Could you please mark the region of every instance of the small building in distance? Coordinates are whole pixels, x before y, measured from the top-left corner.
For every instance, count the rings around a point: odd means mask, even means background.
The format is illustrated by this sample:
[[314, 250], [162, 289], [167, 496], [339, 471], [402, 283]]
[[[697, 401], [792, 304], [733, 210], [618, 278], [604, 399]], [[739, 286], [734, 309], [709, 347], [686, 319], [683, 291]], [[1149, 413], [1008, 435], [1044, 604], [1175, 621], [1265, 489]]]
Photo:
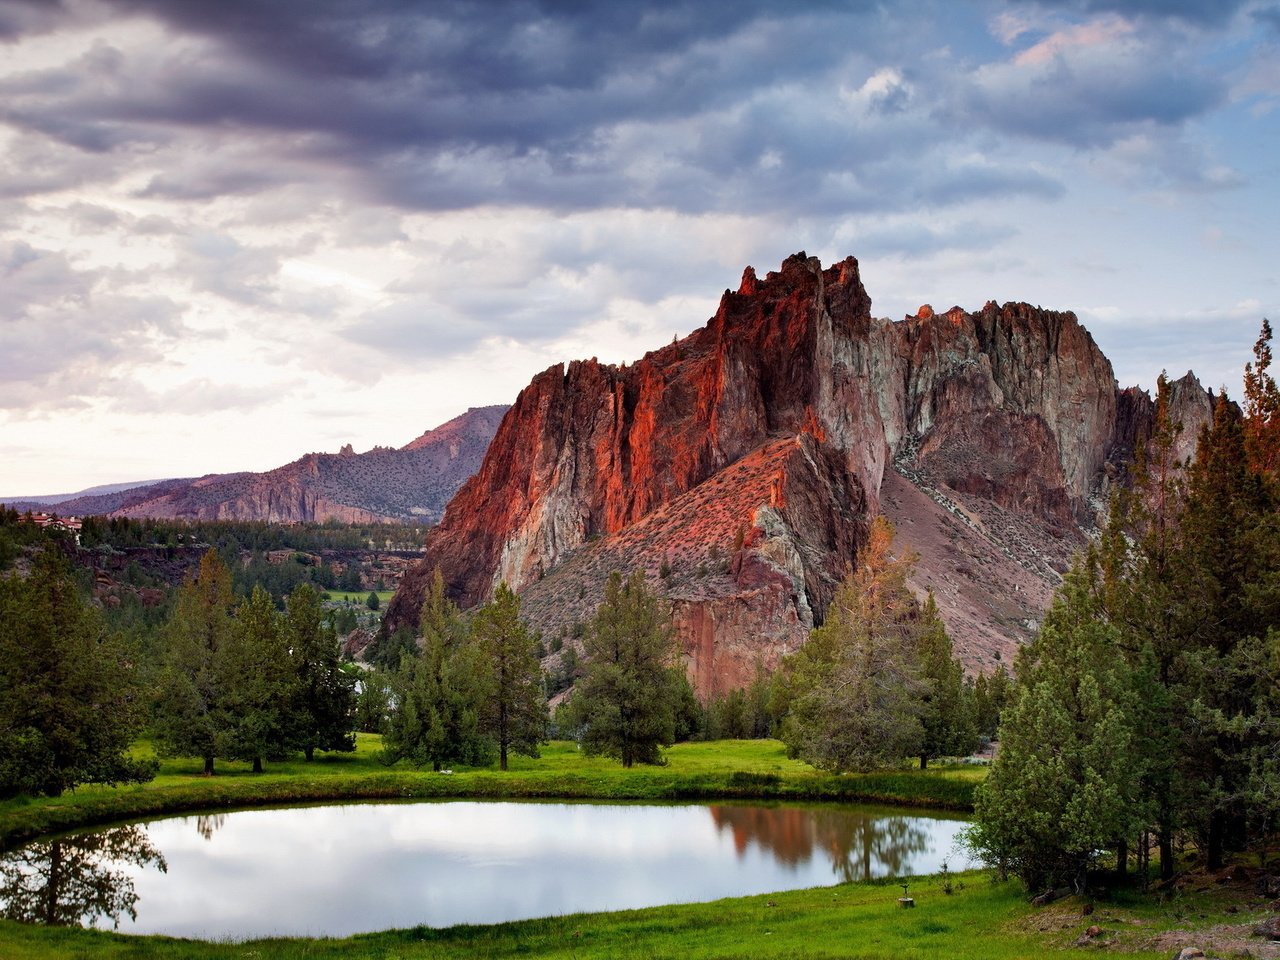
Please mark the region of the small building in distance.
[[42, 528], [54, 530], [62, 530], [70, 532], [73, 536], [78, 547], [83, 522], [77, 517], [60, 517], [56, 513], [52, 514], [40, 512], [25, 515], [20, 519], [24, 522], [30, 522]]

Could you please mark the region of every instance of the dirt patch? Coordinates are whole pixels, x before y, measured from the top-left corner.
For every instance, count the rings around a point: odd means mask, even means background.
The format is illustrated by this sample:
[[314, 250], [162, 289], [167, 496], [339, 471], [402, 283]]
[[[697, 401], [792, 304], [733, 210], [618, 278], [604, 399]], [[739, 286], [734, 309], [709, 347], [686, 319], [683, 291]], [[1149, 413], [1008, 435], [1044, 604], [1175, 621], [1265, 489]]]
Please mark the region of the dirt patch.
[[1186, 947], [1200, 948], [1208, 957], [1239, 958], [1249, 957], [1261, 960], [1272, 960], [1280, 957], [1280, 942], [1266, 940], [1253, 934], [1253, 927], [1262, 919], [1262, 915], [1254, 915], [1248, 922], [1236, 924], [1222, 924], [1196, 930], [1175, 929], [1163, 932], [1137, 945], [1136, 949], [1150, 949], [1173, 954]]

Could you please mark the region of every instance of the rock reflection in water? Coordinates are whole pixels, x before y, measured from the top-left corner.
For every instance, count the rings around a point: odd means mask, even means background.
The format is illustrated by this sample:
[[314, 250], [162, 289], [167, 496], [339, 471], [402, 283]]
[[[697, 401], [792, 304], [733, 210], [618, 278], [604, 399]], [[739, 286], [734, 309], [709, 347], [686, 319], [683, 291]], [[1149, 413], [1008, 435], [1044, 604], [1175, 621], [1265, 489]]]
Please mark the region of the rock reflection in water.
[[831, 860], [834, 873], [844, 882], [900, 875], [909, 872], [908, 866], [915, 856], [927, 852], [930, 846], [930, 833], [911, 818], [851, 810], [714, 806], [708, 808], [718, 831], [731, 831], [735, 848], [741, 856], [752, 843], [769, 852], [779, 861], [793, 867], [806, 863], [819, 851]]
[[52, 925], [95, 925], [100, 918], [107, 918], [118, 929], [122, 915], [136, 921], [137, 896], [132, 878], [119, 867], [130, 865], [138, 867], [155, 866], [162, 872], [168, 871], [165, 859], [150, 841], [143, 827], [129, 825], [66, 839], [35, 843], [0, 856], [0, 916], [14, 920]]

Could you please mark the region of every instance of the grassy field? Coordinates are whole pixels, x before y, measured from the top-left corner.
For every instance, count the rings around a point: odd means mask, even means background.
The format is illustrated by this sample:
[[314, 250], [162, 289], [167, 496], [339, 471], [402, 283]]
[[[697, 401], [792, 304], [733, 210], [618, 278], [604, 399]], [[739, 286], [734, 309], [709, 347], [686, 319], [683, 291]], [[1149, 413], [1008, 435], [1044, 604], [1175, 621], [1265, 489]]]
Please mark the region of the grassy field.
[[[473, 797], [482, 798], [572, 798], [614, 800], [670, 800], [750, 798], [805, 800], [845, 800], [964, 810], [971, 806], [973, 787], [983, 775], [982, 768], [954, 767], [921, 772], [911, 769], [863, 775], [828, 776], [788, 757], [778, 741], [723, 741], [677, 745], [668, 751], [668, 766], [623, 769], [614, 761], [582, 756], [571, 741], [546, 744], [539, 760], [513, 756], [510, 770], [460, 768], [449, 776], [397, 765], [389, 768], [379, 762], [380, 737], [361, 734], [354, 754], [317, 754], [317, 760], [267, 765], [266, 773], [252, 774], [246, 764], [219, 762], [215, 778], [202, 778], [200, 762], [194, 759], [164, 760], [158, 777], [148, 784], [115, 788], [88, 786], [55, 799], [0, 802], [0, 848], [42, 834], [80, 826], [186, 811], [261, 804], [282, 804], [332, 799]], [[137, 752], [150, 754], [144, 743]]]
[[[1134, 960], [1168, 958], [1169, 949], [1143, 949], [1155, 932], [1175, 919], [1167, 909], [1155, 907], [1099, 917], [1083, 917], [1078, 900], [1049, 911], [1032, 911], [1015, 883], [995, 884], [975, 873], [958, 877], [960, 888], [945, 896], [938, 878], [914, 881], [910, 890], [918, 906], [904, 911], [896, 904], [901, 889], [892, 883], [861, 883], [696, 904], [613, 913], [570, 916], [489, 926], [393, 931], [338, 940], [267, 940], [222, 944], [24, 926], [0, 921], [0, 954], [8, 960], [71, 958], [149, 960], [254, 958], [258, 960], [409, 960], [413, 958], [563, 958], [567, 960], [677, 957], [686, 960], [733, 957], [824, 958], [991, 960], [1097, 953], [1096, 947], [1072, 948], [1073, 943], [1092, 922], [1138, 931], [1124, 943]], [[1051, 918], [1051, 930], [1042, 930], [1044, 917]]]
[[376, 593], [380, 602], [380, 606], [384, 606], [394, 597], [394, 591], [389, 590], [375, 591], [346, 591], [329, 589], [324, 591], [329, 601], [337, 603], [350, 603], [354, 605], [365, 605], [370, 592]]
[[[912, 880], [916, 910], [898, 909], [896, 884], [874, 882], [627, 912], [562, 917], [489, 926], [391, 931], [336, 940], [288, 939], [227, 944], [35, 927], [0, 920], [0, 959], [49, 960], [53, 958], [301, 958], [640, 957], [716, 958], [721, 957], [1007, 958], [1038, 957], [1047, 952], [1094, 952], [1071, 945], [1087, 926], [1106, 918], [1082, 916], [1079, 903], [1033, 911], [1017, 883], [992, 884], [983, 874], [960, 875], [954, 894], [945, 895], [940, 878]], [[82, 825], [201, 809], [333, 799], [427, 797], [645, 799], [845, 799], [965, 809], [983, 769], [960, 767], [831, 778], [786, 757], [782, 745], [772, 741], [732, 741], [680, 745], [670, 750], [667, 767], [623, 770], [615, 763], [582, 757], [572, 743], [550, 743], [539, 760], [516, 758], [511, 771], [459, 770], [451, 775], [384, 767], [377, 761], [378, 737], [361, 736], [356, 753], [269, 766], [265, 774], [253, 775], [241, 764], [219, 764], [216, 778], [202, 778], [197, 761], [166, 761], [152, 784], [114, 789], [89, 786], [59, 799], [0, 803], [0, 837], [7, 846], [23, 838]], [[1169, 956], [1170, 949], [1140, 951], [1154, 931], [1176, 922], [1188, 909], [1185, 903], [1174, 911], [1150, 900], [1113, 924], [1135, 957]]]

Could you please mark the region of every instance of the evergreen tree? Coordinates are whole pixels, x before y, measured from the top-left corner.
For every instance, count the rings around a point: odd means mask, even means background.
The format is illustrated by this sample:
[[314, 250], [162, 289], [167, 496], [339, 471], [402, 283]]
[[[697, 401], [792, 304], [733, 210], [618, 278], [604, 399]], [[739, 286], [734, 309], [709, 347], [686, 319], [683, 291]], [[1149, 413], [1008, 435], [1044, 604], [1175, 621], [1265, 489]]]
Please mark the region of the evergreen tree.
[[645, 584], [643, 574], [637, 571], [625, 580], [615, 570], [606, 583], [605, 596], [583, 639], [587, 666], [571, 701], [582, 748], [589, 755], [602, 755], [618, 759], [626, 769], [637, 763], [662, 764], [661, 747], [674, 742], [676, 709], [680, 692], [672, 671], [676, 656], [669, 613]]
[[480, 713], [484, 702], [491, 694], [491, 677], [486, 668], [484, 655], [477, 645], [468, 642], [467, 630], [456, 606], [445, 596], [442, 576], [436, 570], [421, 612], [422, 647], [416, 655], [405, 653], [390, 681], [395, 707], [387, 723], [382, 761], [390, 764], [404, 758], [416, 766], [430, 765], [438, 772], [447, 763], [460, 762], [477, 766], [491, 762], [495, 745], [480, 731]]
[[678, 666], [671, 668], [672, 682], [675, 690], [674, 707], [674, 742], [685, 742], [699, 737], [703, 732], [706, 725], [706, 712], [700, 703], [684, 669]]
[[233, 596], [229, 571], [212, 549], [203, 555], [198, 572], [178, 589], [173, 612], [165, 626], [166, 648], [154, 725], [156, 747], [161, 756], [194, 756], [203, 759], [205, 776], [213, 776], [215, 758], [222, 754], [229, 726], [227, 693], [223, 683], [226, 673], [223, 663], [236, 628], [233, 618]]
[[1222, 866], [1227, 851], [1244, 849], [1248, 816], [1245, 801], [1251, 771], [1252, 742], [1260, 736], [1268, 744], [1271, 725], [1258, 717], [1272, 691], [1273, 676], [1266, 666], [1265, 639], [1280, 613], [1274, 602], [1277, 543], [1275, 536], [1273, 486], [1250, 466], [1243, 422], [1224, 395], [1216, 405], [1213, 421], [1203, 430], [1188, 477], [1186, 506], [1182, 520], [1184, 535], [1184, 591], [1197, 616], [1181, 658], [1186, 701], [1191, 705], [1184, 727], [1183, 756], [1189, 787], [1188, 820], [1211, 869]]
[[127, 751], [143, 720], [135, 657], [117, 637], [106, 630], [99, 615], [81, 593], [65, 560], [50, 548], [37, 557], [29, 578], [0, 577], [0, 800], [20, 794], [56, 796], [83, 783], [119, 784], [148, 781], [155, 775], [155, 764], [131, 759]]
[[1151, 671], [1143, 699], [1141, 741], [1146, 747], [1144, 795], [1151, 800], [1163, 879], [1171, 879], [1174, 869], [1174, 844], [1188, 807], [1185, 777], [1178, 767], [1184, 752], [1185, 713], [1176, 707], [1186, 680], [1183, 659], [1197, 615], [1188, 598], [1182, 518], [1186, 499], [1186, 463], [1175, 456], [1181, 428], [1170, 416], [1170, 386], [1163, 374], [1158, 379], [1152, 436], [1136, 451], [1132, 487], [1116, 492], [1099, 543], [1086, 553], [1085, 564], [1097, 573], [1087, 579], [1099, 618], [1118, 630], [1119, 651], [1132, 667]]
[[1273, 329], [1264, 317], [1259, 337], [1254, 346], [1254, 361], [1245, 365], [1244, 386], [1245, 441], [1250, 465], [1258, 473], [1276, 477], [1280, 472], [1280, 390], [1269, 371], [1272, 360], [1271, 342]]
[[262, 586], [255, 586], [250, 597], [238, 604], [235, 616], [235, 628], [216, 666], [217, 682], [226, 724], [217, 753], [224, 758], [251, 762], [253, 772], [262, 772], [264, 759], [282, 760], [293, 747], [293, 731], [296, 723], [292, 708], [296, 693], [296, 678], [293, 673], [279, 615], [270, 594]]
[[977, 789], [970, 841], [983, 858], [1015, 873], [1034, 891], [1069, 883], [1078, 893], [1086, 890], [1088, 870], [1105, 850], [1115, 850], [1146, 822], [1139, 789], [1143, 771], [1143, 751], [1138, 737], [1137, 706], [1134, 682], [1119, 652], [1117, 630], [1098, 619], [1086, 569], [1073, 569], [1037, 637], [1023, 651], [1019, 666], [1019, 694], [1001, 726], [1001, 746], [986, 780]]
[[520, 618], [520, 601], [504, 582], [498, 585], [492, 602], [479, 609], [472, 620], [472, 639], [486, 655], [492, 676], [492, 691], [482, 715], [482, 730], [498, 744], [500, 770], [508, 770], [508, 750], [530, 757], [538, 757], [538, 745], [545, 741], [549, 719], [543, 688], [540, 663], [536, 651], [537, 641]]
[[358, 692], [356, 696], [356, 725], [360, 731], [368, 733], [381, 733], [391, 710], [391, 685], [387, 674], [381, 670], [369, 669], [361, 672], [358, 681]]
[[929, 593], [920, 615], [916, 654], [921, 668], [921, 675], [926, 685], [920, 719], [923, 730], [917, 753], [921, 770], [926, 769], [928, 760], [936, 757], [966, 755], [974, 749], [977, 739], [976, 728], [970, 699], [966, 696], [963, 667], [952, 655], [952, 643], [939, 614], [933, 594]]
[[310, 584], [300, 584], [290, 595], [287, 601], [283, 632], [291, 663], [295, 672], [294, 735], [308, 762], [313, 759], [315, 750], [352, 752], [356, 747], [352, 730], [355, 704], [354, 681], [342, 668], [340, 643], [325, 617], [319, 595]]
[[921, 721], [926, 685], [921, 678], [917, 655], [922, 624], [917, 603], [905, 583], [913, 557], [892, 558], [893, 527], [881, 517], [876, 519], [854, 570], [839, 586], [828, 609], [826, 622], [812, 632], [810, 640], [789, 659], [789, 709], [780, 734], [791, 754], [830, 772], [866, 771], [919, 753], [924, 733]]
[[1002, 712], [1013, 694], [1009, 675], [1003, 664], [990, 674], [979, 674], [969, 687], [970, 706], [977, 734], [990, 740], [997, 739]]

